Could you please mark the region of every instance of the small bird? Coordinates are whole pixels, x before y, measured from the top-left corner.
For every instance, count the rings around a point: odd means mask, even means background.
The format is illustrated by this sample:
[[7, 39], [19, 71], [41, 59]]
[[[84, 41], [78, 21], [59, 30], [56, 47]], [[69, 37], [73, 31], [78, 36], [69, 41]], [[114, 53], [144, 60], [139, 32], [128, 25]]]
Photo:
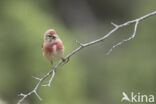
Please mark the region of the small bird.
[[64, 60], [63, 56], [64, 54], [64, 47], [62, 41], [56, 33], [54, 29], [50, 29], [46, 31], [44, 35], [44, 40], [42, 48], [43, 46], [43, 54], [46, 59], [52, 64], [56, 61], [60, 59]]

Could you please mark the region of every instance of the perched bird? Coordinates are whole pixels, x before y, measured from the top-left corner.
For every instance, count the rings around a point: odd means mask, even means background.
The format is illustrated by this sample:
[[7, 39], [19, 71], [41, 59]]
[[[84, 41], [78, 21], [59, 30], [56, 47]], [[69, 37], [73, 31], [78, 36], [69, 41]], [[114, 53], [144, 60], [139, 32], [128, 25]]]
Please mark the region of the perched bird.
[[51, 29], [50, 29], [46, 31], [44, 35], [43, 50], [43, 54], [46, 59], [51, 62], [52, 65], [53, 63], [54, 62], [58, 60], [61, 59], [63, 60], [64, 51], [64, 47], [62, 42], [58, 35], [56, 34], [55, 30]]

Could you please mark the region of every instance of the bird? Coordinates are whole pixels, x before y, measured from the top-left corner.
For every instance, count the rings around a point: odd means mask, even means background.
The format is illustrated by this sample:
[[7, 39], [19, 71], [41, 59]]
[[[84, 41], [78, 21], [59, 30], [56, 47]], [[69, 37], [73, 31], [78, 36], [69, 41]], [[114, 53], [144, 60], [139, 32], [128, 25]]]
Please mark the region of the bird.
[[56, 33], [54, 29], [50, 29], [46, 31], [44, 35], [44, 39], [42, 47], [43, 49], [43, 56], [52, 64], [60, 59], [62, 59], [64, 61], [65, 59], [63, 58], [64, 52], [64, 46], [62, 41]]

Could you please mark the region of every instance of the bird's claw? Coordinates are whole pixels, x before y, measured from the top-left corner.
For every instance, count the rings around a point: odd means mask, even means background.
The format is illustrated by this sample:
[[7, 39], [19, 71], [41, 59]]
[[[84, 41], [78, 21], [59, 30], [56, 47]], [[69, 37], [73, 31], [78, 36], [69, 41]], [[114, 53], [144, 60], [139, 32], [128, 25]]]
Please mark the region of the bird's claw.
[[62, 60], [65, 64], [69, 62], [69, 56], [68, 58], [64, 59], [66, 58], [62, 58]]

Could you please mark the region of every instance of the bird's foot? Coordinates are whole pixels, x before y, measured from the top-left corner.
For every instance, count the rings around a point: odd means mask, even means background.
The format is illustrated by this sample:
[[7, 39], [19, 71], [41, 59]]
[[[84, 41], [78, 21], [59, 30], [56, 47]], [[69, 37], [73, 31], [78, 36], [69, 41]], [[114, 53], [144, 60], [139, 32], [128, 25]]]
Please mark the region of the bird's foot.
[[65, 58], [62, 57], [62, 60], [65, 64], [69, 62], [69, 57], [65, 59]]

